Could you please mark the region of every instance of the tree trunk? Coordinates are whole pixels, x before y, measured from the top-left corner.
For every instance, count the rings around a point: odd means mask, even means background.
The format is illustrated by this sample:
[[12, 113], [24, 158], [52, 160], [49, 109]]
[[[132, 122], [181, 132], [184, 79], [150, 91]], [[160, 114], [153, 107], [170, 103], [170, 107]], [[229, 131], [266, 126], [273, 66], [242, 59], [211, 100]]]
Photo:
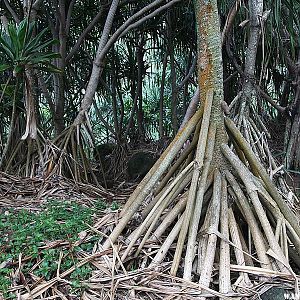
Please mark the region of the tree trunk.
[[26, 127], [25, 132], [22, 137], [21, 140], [26, 140], [27, 138], [35, 140], [37, 139], [37, 130], [36, 109], [36, 96], [34, 92], [34, 81], [33, 77], [32, 70], [27, 70], [25, 73], [25, 97], [26, 119]]
[[174, 52], [173, 35], [172, 30], [170, 24], [169, 25], [169, 32], [168, 36], [169, 40], [169, 51], [170, 59], [171, 79], [171, 117], [172, 123], [173, 135], [177, 134], [178, 128], [178, 121], [177, 112], [178, 98], [176, 78], [176, 72]]
[[[37, 96], [34, 91], [34, 78], [32, 69], [28, 66], [26, 66], [24, 75], [25, 81], [25, 98], [26, 120], [26, 127], [25, 132], [21, 138], [23, 140], [29, 139], [30, 140], [37, 140], [37, 129], [36, 108]], [[37, 8], [33, 6], [33, 0], [28, 0], [23, 2], [23, 6], [24, 16], [27, 17], [30, 22], [36, 20], [37, 12]]]
[[87, 86], [85, 94], [81, 104], [80, 110], [76, 118], [73, 123], [73, 125], [78, 125], [82, 123], [85, 118], [85, 114], [89, 109], [91, 107], [96, 90], [99, 82], [99, 78], [103, 69], [103, 63], [101, 60], [101, 53], [106, 45], [112, 25], [115, 14], [118, 6], [119, 0], [113, 0], [109, 11], [106, 20], [100, 41], [98, 47], [95, 59], [94, 59], [92, 71], [89, 82]]
[[293, 102], [291, 106], [291, 114], [290, 118], [287, 123], [286, 128], [286, 133], [285, 135], [286, 139], [285, 143], [286, 147], [285, 152], [286, 152], [285, 157], [285, 166], [287, 170], [291, 169], [299, 171], [300, 166], [300, 156], [298, 147], [300, 142], [300, 55], [299, 53], [298, 61], [295, 65], [294, 69], [295, 83], [295, 89], [294, 98]]
[[[187, 79], [184, 84], [183, 93], [183, 112], [185, 113], [187, 111], [188, 105], [188, 96], [189, 84], [189, 80]], [[192, 51], [190, 51], [187, 63], [185, 74], [185, 77], [186, 79], [189, 74], [189, 73], [192, 61]]]
[[67, 26], [65, 0], [59, 0], [59, 18], [58, 16], [59, 24], [59, 32], [58, 34], [60, 43], [59, 48], [59, 52], [61, 56], [58, 60], [57, 66], [61, 69], [62, 73], [56, 74], [55, 75], [57, 83], [55, 86], [55, 110], [53, 118], [54, 122], [56, 137], [64, 130], [65, 126], [64, 122], [65, 102], [65, 80], [64, 75], [66, 64], [66, 52], [67, 38], [68, 34], [66, 26]]
[[162, 76], [160, 88], [159, 108], [159, 137], [161, 140], [164, 136], [164, 94], [166, 78], [167, 59], [168, 55], [167, 52], [165, 52], [163, 60], [162, 72]]
[[115, 70], [113, 70], [112, 79], [111, 78], [112, 92], [112, 101], [113, 117], [114, 125], [115, 137], [119, 144], [121, 137], [120, 124], [118, 120], [118, 111], [117, 106], [118, 108], [117, 97], [117, 78]]
[[144, 123], [143, 112], [143, 80], [145, 73], [145, 68], [143, 59], [144, 55], [144, 48], [143, 50], [144, 44], [144, 39], [145, 38], [141, 37], [141, 40], [137, 49], [137, 59], [138, 69], [139, 85], [137, 89], [138, 97], [138, 104], [136, 108], [136, 112], [138, 129], [138, 136], [139, 134], [138, 140], [140, 141], [144, 141], [145, 139], [145, 131], [143, 121]]
[[[248, 45], [246, 53], [245, 62], [244, 72], [245, 76], [242, 91], [241, 103], [240, 108], [240, 115], [242, 116], [244, 112], [247, 103], [255, 103], [257, 95], [256, 90], [251, 82], [253, 80], [255, 80], [255, 70], [257, 50], [260, 37], [261, 33], [261, 26], [259, 18], [263, 13], [263, 0], [250, 0], [249, 3], [250, 23], [250, 28], [248, 41]], [[241, 122], [239, 121], [239, 127]]]

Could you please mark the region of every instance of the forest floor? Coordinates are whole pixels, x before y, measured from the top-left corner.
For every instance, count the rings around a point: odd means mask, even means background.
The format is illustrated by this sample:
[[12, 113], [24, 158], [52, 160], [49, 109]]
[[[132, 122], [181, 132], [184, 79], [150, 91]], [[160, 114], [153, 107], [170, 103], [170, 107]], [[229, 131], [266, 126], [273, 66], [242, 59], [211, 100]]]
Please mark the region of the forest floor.
[[[122, 194], [117, 195], [100, 187], [75, 183], [64, 178], [55, 177], [47, 180], [39, 179], [20, 178], [0, 172], [0, 299], [21, 298], [19, 299], [39, 298], [43, 295], [66, 295], [65, 299], [79, 299], [84, 290], [83, 281], [91, 276], [92, 272], [96, 269], [91, 262], [95, 251], [94, 247], [99, 239], [96, 223], [104, 216], [111, 214], [117, 214], [119, 209], [126, 199], [131, 190], [124, 190]], [[58, 280], [59, 284], [57, 282], [47, 285], [53, 279]]]
[[[107, 251], [101, 251], [100, 243], [104, 233], [100, 231], [103, 223], [113, 226], [117, 220], [120, 209], [134, 188], [134, 185], [116, 193], [98, 187], [82, 184], [76, 184], [69, 180], [57, 177], [47, 180], [39, 179], [19, 178], [0, 172], [0, 300], [7, 299], [146, 299], [198, 299], [201, 292], [199, 285], [185, 281], [179, 278], [166, 275], [170, 266], [169, 262], [162, 264], [159, 269], [148, 268], [140, 269], [132, 264], [129, 270], [123, 270], [119, 274], [115, 265], [119, 261], [118, 253], [114, 253], [115, 259], [110, 269], [100, 262], [106, 257]], [[240, 296], [250, 296], [254, 299], [267, 292], [272, 293], [266, 299], [275, 299], [273, 293], [283, 298], [286, 289], [293, 289], [293, 284], [287, 279], [282, 289], [282, 280], [277, 282], [275, 275], [264, 280], [253, 290], [244, 291]], [[205, 292], [209, 298], [221, 296], [216, 292], [208, 288]], [[226, 295], [225, 299], [231, 299], [239, 294]]]

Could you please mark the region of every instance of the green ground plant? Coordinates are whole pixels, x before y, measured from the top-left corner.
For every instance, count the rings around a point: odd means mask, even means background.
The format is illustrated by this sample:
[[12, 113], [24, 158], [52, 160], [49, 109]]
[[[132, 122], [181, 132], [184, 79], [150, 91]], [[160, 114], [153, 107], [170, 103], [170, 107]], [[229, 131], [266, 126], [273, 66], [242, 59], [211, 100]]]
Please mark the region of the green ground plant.
[[[17, 211], [13, 210], [4, 211], [0, 216], [0, 295], [2, 292], [6, 299], [10, 299], [14, 297], [8, 294], [8, 290], [11, 285], [11, 276], [13, 268], [17, 266], [20, 255], [22, 260], [21, 271], [25, 278], [26, 282], [30, 282], [30, 273], [45, 280], [48, 280], [55, 276], [58, 265], [59, 257], [62, 256], [60, 267], [60, 273], [78, 264], [77, 254], [82, 251], [88, 253], [92, 251], [95, 241], [98, 237], [88, 239], [78, 246], [73, 245], [79, 240], [78, 234], [83, 231], [88, 229], [95, 219], [108, 205], [102, 201], [97, 201], [93, 208], [84, 206], [73, 201], [63, 201], [53, 200], [44, 205], [42, 212], [36, 213], [26, 210]], [[81, 281], [88, 278], [92, 272], [92, 267], [88, 265], [84, 265], [75, 269], [70, 275], [71, 289], [72, 293], [78, 294], [83, 288]], [[64, 242], [56, 247], [45, 247], [52, 242], [60, 240]], [[111, 211], [119, 208], [115, 202], [110, 205]]]

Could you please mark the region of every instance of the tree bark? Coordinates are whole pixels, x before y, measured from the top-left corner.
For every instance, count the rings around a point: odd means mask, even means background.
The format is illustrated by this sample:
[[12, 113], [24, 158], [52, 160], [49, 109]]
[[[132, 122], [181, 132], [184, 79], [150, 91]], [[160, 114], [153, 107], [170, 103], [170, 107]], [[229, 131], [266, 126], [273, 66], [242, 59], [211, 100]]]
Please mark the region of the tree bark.
[[291, 109], [290, 118], [287, 123], [286, 128], [286, 133], [285, 135], [286, 139], [285, 143], [286, 147], [285, 152], [285, 165], [286, 169], [299, 170], [300, 166], [300, 157], [298, 148], [300, 141], [300, 53], [298, 57], [298, 62], [296, 63], [294, 68], [295, 72], [294, 74], [295, 78], [295, 94], [293, 104], [291, 105]]
[[178, 103], [178, 97], [176, 80], [176, 73], [175, 62], [174, 53], [173, 34], [171, 24], [169, 24], [169, 35], [168, 33], [169, 45], [170, 64], [171, 74], [171, 118], [172, 122], [173, 136], [177, 133], [178, 129], [177, 107]]
[[56, 136], [60, 134], [65, 128], [64, 121], [65, 99], [65, 82], [64, 73], [66, 65], [66, 52], [67, 38], [68, 34], [66, 24], [67, 26], [65, 0], [59, 0], [59, 18], [58, 16], [59, 24], [59, 42], [60, 40], [59, 52], [61, 56], [58, 60], [58, 66], [63, 72], [55, 75], [57, 80], [57, 84], [55, 87], [55, 113], [53, 117], [54, 121], [55, 129]]
[[198, 105], [200, 101], [200, 91], [198, 86], [194, 94], [191, 99], [188, 107], [186, 110], [185, 115], [182, 122], [179, 130], [181, 130], [186, 124], [192, 116], [193, 116], [197, 109]]
[[160, 90], [159, 109], [159, 135], [160, 139], [164, 137], [164, 98], [164, 94], [166, 78], [167, 59], [168, 56], [167, 52], [165, 52], [163, 60], [162, 72], [162, 76]]
[[112, 102], [113, 116], [114, 126], [114, 130], [116, 134], [115, 137], [119, 144], [121, 136], [120, 125], [118, 119], [118, 111], [117, 106], [118, 108], [117, 99], [117, 77], [116, 72], [117, 71], [113, 70], [113, 73], [111, 81], [112, 81], [112, 94], [111, 92], [112, 98]]
[[216, 139], [223, 142], [227, 139], [224, 127], [224, 121], [223, 112], [221, 108], [221, 104], [224, 98], [223, 91], [223, 70], [221, 46], [221, 34], [215, 29], [220, 27], [219, 24], [217, 1], [213, 0], [208, 1], [202, 0], [197, 0], [195, 6], [197, 24], [198, 54], [198, 84], [200, 91], [200, 99], [206, 99], [209, 91], [213, 90], [214, 94], [212, 112], [212, 122], [217, 123], [217, 131], [218, 133]]
[[98, 84], [101, 73], [103, 69], [101, 58], [102, 51], [106, 44], [110, 33], [114, 17], [118, 6], [119, 0], [113, 0], [109, 11], [106, 20], [100, 41], [98, 47], [96, 56], [94, 60], [93, 65], [92, 71], [89, 82], [87, 86], [84, 98], [81, 104], [80, 110], [75, 120], [74, 121], [73, 125], [78, 125], [82, 123], [85, 117], [85, 113], [88, 111], [92, 104], [93, 100]]
[[27, 70], [24, 75], [25, 79], [25, 97], [26, 119], [26, 127], [25, 132], [21, 138], [22, 140], [26, 140], [27, 138], [35, 140], [37, 139], [37, 131], [36, 108], [36, 96], [34, 92], [34, 84], [33, 75], [31, 70]]
[[256, 101], [256, 91], [251, 81], [255, 79], [255, 70], [257, 50], [260, 37], [261, 33], [259, 17], [263, 15], [263, 0], [249, 0], [250, 24], [250, 29], [248, 41], [248, 45], [246, 54], [244, 71], [245, 75], [244, 84], [243, 83], [240, 111], [242, 115], [247, 101], [251, 102], [252, 100]]
[[144, 44], [144, 39], [145, 38], [141, 37], [141, 40], [137, 49], [137, 62], [138, 66], [139, 74], [140, 79], [139, 80], [140, 84], [137, 91], [138, 95], [138, 104], [136, 108], [138, 131], [139, 136], [138, 139], [140, 141], [144, 141], [145, 139], [145, 133], [143, 121], [144, 120], [143, 115], [143, 80], [145, 73], [145, 68], [143, 59], [144, 55], [144, 48], [143, 50]]

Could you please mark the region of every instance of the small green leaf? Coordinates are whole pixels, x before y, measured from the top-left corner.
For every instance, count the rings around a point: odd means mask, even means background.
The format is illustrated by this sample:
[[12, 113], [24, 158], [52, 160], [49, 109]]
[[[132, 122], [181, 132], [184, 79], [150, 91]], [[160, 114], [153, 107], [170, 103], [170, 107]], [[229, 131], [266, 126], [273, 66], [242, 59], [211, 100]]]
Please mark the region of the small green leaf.
[[0, 48], [2, 48], [1, 50], [9, 57], [10, 57], [13, 61], [15, 57], [14, 52], [13, 50], [4, 38], [0, 36]]
[[24, 49], [24, 53], [30, 53], [35, 52], [38, 50], [36, 49], [40, 43], [43, 37], [47, 30], [47, 28], [43, 30], [33, 38], [32, 39], [27, 41], [26, 46]]
[[1, 64], [0, 67], [0, 72], [2, 72], [10, 68], [11, 66], [7, 64]]
[[61, 57], [59, 53], [42, 53], [38, 54], [34, 55], [36, 56], [27, 57], [27, 60], [30, 61], [31, 64], [36, 64], [46, 62], [50, 62], [52, 59], [59, 58]]
[[27, 18], [23, 20], [22, 20], [19, 25], [17, 29], [17, 33], [20, 47], [20, 49], [24, 49], [26, 37], [26, 33], [27, 29], [28, 20]]
[[16, 65], [13, 71], [14, 75], [17, 75], [23, 72], [24, 70], [24, 66], [22, 65]]
[[10, 38], [12, 42], [11, 43], [12, 48], [14, 49], [14, 53], [17, 54], [19, 51], [19, 43], [17, 34], [17, 30], [15, 24], [11, 23], [9, 24], [8, 25], [8, 33]]

